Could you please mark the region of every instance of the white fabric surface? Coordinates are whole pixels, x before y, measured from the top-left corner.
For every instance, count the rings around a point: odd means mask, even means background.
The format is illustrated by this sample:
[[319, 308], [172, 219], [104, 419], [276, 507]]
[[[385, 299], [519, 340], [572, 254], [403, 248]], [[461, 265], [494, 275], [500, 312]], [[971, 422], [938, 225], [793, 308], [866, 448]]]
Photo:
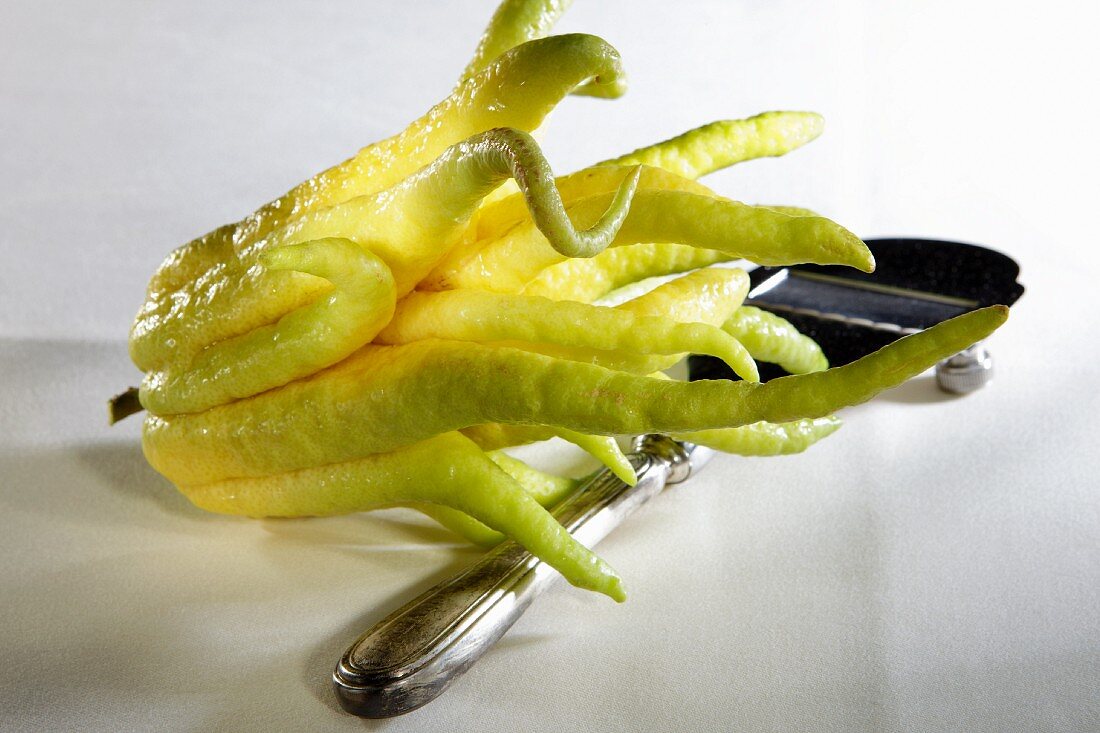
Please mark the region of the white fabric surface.
[[[340, 652], [367, 624], [477, 557], [427, 521], [401, 511], [311, 521], [253, 521], [207, 515], [193, 508], [143, 462], [134, 419], [108, 429], [103, 400], [138, 377], [126, 358], [125, 335], [149, 274], [171, 247], [251, 209], [363, 144], [395, 131], [447, 93], [493, 7], [492, 0], [422, 4], [402, 2], [147, 3], [8, 0], [0, 7], [0, 690], [0, 730], [963, 730], [1100, 731], [1100, 478], [1095, 436], [1099, 347], [1090, 306], [1100, 273], [1094, 217], [1098, 188], [1095, 26], [1064, 1], [1016, 14], [1004, 3], [580, 2], [560, 27], [602, 34], [621, 49], [633, 85], [617, 103], [571, 98], [554, 115], [546, 137], [547, 156], [561, 172], [714, 119], [778, 108], [815, 108], [829, 120], [824, 138], [787, 158], [746, 164], [708, 179], [717, 190], [745, 200], [810, 206], [865, 235], [908, 234], [977, 241], [1020, 260], [1028, 292], [991, 345], [999, 363], [996, 383], [964, 400], [941, 397], [927, 376], [844, 415], [847, 427], [803, 456], [781, 459], [720, 458], [697, 478], [658, 497], [599, 547], [627, 581], [631, 600], [622, 606], [563, 585], [543, 597], [498, 646], [434, 704], [399, 720], [367, 724], [338, 711], [327, 678]], [[551, 447], [539, 460], [576, 469], [576, 454]]]

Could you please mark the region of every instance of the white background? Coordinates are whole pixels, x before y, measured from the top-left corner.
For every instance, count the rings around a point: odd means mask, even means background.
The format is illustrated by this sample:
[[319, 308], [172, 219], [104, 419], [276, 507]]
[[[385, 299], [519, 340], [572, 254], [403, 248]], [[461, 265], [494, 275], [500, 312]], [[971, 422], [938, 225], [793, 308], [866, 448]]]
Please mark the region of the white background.
[[[578, 2], [558, 28], [602, 35], [621, 50], [632, 87], [621, 101], [568, 99], [552, 117], [544, 147], [554, 168], [565, 172], [711, 120], [775, 109], [813, 109], [827, 117], [825, 136], [787, 158], [748, 163], [707, 179], [721, 193], [750, 201], [808, 206], [864, 235], [905, 234], [959, 239], [994, 246], [1021, 261], [1027, 294], [993, 340], [999, 375], [992, 387], [965, 399], [942, 399], [926, 377], [845, 414], [846, 428], [803, 456], [781, 459], [722, 458], [690, 483], [660, 496], [599, 548], [626, 579], [631, 598], [623, 607], [565, 586], [548, 593], [491, 653], [436, 703], [403, 719], [369, 725], [338, 712], [325, 680], [340, 651], [371, 621], [477, 557], [442, 531], [404, 511], [312, 521], [248, 521], [211, 516], [192, 508], [142, 461], [135, 421], [106, 428], [103, 399], [139, 378], [125, 356], [125, 335], [151, 271], [172, 247], [244, 213], [368, 142], [393, 133], [448, 93], [493, 8], [493, 2], [5, 2], [0, 15], [0, 729], [757, 730], [1097, 730], [1100, 677], [1100, 458], [1095, 439], [1099, 348], [1090, 310], [1100, 273], [1096, 224], [1098, 156], [1095, 23], [1066, 1], [1022, 11], [996, 2]], [[578, 468], [576, 455], [554, 450], [544, 460]]]

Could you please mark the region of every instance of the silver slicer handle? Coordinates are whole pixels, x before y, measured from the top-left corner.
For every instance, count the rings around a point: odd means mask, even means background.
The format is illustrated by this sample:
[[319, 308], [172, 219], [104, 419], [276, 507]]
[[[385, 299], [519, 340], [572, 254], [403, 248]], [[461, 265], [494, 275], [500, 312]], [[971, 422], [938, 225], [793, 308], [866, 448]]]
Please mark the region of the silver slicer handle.
[[[408, 712], [433, 700], [492, 646], [515, 622], [537, 596], [561, 576], [514, 542], [506, 541], [462, 573], [435, 586], [394, 612], [358, 638], [344, 654], [333, 673], [334, 689], [341, 705], [350, 713], [369, 718], [389, 717]], [[682, 481], [707, 462], [713, 453], [708, 449], [678, 442], [656, 434], [638, 439], [635, 452], [628, 456], [639, 478], [632, 488], [606, 470], [598, 472], [552, 512], [574, 537], [591, 548], [639, 506], [662, 490], [665, 485]]]

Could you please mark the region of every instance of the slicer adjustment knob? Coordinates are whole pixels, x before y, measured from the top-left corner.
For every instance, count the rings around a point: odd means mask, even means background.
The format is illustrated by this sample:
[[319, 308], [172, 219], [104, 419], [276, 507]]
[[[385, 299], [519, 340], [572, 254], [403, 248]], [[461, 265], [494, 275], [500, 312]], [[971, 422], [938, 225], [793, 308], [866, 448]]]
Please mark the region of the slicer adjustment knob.
[[991, 354], [982, 344], [978, 343], [937, 364], [935, 372], [938, 385], [944, 391], [957, 394], [966, 394], [977, 390], [989, 382], [993, 376], [993, 362]]

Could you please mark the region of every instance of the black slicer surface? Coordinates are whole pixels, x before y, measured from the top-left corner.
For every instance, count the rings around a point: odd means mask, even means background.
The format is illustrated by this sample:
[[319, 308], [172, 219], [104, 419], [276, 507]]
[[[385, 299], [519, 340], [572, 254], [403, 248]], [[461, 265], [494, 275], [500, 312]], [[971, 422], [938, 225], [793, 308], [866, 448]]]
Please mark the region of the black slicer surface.
[[[1017, 280], [1020, 266], [1006, 255], [981, 246], [949, 241], [903, 238], [886, 238], [865, 240], [876, 260], [876, 272], [866, 273], [843, 266], [802, 265], [785, 267], [759, 267], [750, 273], [750, 293], [745, 303], [780, 315], [821, 346], [833, 367], [847, 364], [898, 339], [952, 317], [993, 304], [1013, 305], [1025, 290]], [[737, 379], [727, 365], [714, 357], [693, 355], [689, 359], [690, 379]], [[761, 363], [762, 381], [787, 374], [774, 364]]]

